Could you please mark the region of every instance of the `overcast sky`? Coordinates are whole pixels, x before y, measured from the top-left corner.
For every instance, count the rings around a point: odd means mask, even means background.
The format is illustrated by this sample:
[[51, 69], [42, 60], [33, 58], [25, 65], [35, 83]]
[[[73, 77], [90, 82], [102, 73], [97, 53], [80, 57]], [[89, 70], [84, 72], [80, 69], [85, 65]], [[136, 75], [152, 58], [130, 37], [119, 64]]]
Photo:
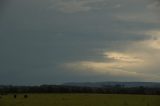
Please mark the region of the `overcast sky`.
[[5, 2], [0, 2], [0, 70], [0, 84], [16, 84], [20, 85], [37, 84], [51, 84], [67, 82], [112, 81], [151, 81], [160, 82], [160, 12], [159, 14], [160, 9], [158, 0], [8, 0]]

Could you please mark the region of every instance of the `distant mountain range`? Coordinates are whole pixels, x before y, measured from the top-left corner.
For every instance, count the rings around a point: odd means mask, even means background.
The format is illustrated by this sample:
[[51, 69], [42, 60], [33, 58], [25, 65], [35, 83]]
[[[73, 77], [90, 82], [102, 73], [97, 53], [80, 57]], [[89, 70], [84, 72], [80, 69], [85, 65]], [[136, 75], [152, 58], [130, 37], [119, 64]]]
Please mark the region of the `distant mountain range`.
[[160, 88], [160, 83], [156, 82], [72, 82], [68, 83], [61, 84], [64, 85], [71, 86], [86, 87], [103, 87], [116, 86], [131, 87], [143, 87], [156, 88]]

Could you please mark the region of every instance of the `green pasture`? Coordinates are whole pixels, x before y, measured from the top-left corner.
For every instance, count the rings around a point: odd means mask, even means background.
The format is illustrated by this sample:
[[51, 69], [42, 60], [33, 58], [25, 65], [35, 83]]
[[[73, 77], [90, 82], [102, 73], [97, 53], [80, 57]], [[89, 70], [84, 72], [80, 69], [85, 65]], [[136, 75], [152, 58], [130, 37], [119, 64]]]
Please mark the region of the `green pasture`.
[[24, 98], [24, 94], [17, 94], [17, 98], [14, 98], [13, 94], [8, 94], [10, 95], [5, 95], [0, 98], [0, 106], [160, 106], [160, 96], [144, 95], [116, 95], [98, 94], [28, 94], [28, 98]]

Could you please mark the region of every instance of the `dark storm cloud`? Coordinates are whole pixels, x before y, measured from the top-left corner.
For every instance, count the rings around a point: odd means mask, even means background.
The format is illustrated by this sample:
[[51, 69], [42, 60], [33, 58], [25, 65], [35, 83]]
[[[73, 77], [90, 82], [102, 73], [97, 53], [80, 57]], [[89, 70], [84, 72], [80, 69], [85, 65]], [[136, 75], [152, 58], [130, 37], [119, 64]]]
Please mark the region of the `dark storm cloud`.
[[160, 0], [150, 0], [152, 2], [150, 3], [154, 5], [151, 6], [159, 7], [160, 5]]
[[[155, 0], [157, 1], [157, 5], [155, 6], [160, 7], [160, 0]], [[159, 9], [160, 9], [160, 8], [159, 7]]]
[[[158, 24], [153, 24], [142, 22], [137, 22], [127, 21], [119, 19], [112, 17], [117, 13], [122, 13], [125, 11], [127, 14], [129, 10], [135, 9], [133, 8], [126, 7], [122, 9], [114, 9], [120, 6], [119, 3], [124, 2], [128, 4], [129, 2], [122, 0], [121, 2], [115, 0], [112, 4], [113, 6], [113, 12], [111, 7], [106, 7], [106, 9], [104, 5], [102, 10], [97, 8], [102, 5], [105, 0], [101, 0], [98, 5], [94, 4], [99, 0], [85, 0], [77, 2], [71, 3], [73, 5], [77, 5], [76, 11], [72, 12], [74, 8], [70, 8], [66, 7], [71, 4], [69, 3], [63, 3], [63, 0], [54, 0], [53, 5], [50, 0], [28, 0], [30, 1], [22, 0], [12, 0], [12, 1], [5, 11], [3, 17], [0, 21], [0, 80], [2, 84], [8, 83], [11, 84], [36, 84], [60, 82], [71, 81], [74, 79], [75, 81], [90, 80], [99, 80], [119, 79], [123, 77], [119, 77], [107, 76], [108, 77], [94, 74], [92, 75], [87, 72], [75, 72], [72, 70], [58, 67], [64, 63], [77, 61], [90, 60], [90, 61], [95, 60], [100, 61], [104, 60], [104, 58], [100, 51], [107, 50], [116, 50], [121, 51], [125, 50], [127, 45], [122, 42], [135, 42], [143, 40], [149, 39], [149, 36], [144, 36], [143, 34], [135, 33], [128, 33], [131, 31], [135, 32], [136, 31], [147, 30], [157, 28]], [[56, 2], [58, 6], [54, 6], [55, 1]], [[64, 7], [68, 9], [65, 13]], [[137, 9], [141, 10], [141, 6]], [[56, 11], [61, 9], [64, 11]], [[116, 5], [113, 3], [116, 1]], [[118, 43], [120, 42], [124, 44]]]
[[154, 0], [156, 1], [160, 3], [160, 0]]
[[3, 5], [4, 7], [4, 2], [5, 4], [6, 0], [1, 0], [0, 3], [1, 8]]
[[0, 0], [0, 14], [2, 12], [6, 5], [8, 1], [9, 0]]

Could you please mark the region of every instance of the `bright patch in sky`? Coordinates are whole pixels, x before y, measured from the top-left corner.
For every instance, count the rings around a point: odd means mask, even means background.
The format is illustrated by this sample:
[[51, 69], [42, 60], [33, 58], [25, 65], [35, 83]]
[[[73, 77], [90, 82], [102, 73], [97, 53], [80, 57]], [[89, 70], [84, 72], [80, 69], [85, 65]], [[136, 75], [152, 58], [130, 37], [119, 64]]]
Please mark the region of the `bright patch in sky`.
[[129, 56], [131, 55], [121, 53], [113, 52], [108, 52], [103, 54], [107, 56], [107, 58], [113, 59], [118, 61], [129, 62], [142, 62], [141, 58], [140, 60], [139, 57], [133, 56]]

